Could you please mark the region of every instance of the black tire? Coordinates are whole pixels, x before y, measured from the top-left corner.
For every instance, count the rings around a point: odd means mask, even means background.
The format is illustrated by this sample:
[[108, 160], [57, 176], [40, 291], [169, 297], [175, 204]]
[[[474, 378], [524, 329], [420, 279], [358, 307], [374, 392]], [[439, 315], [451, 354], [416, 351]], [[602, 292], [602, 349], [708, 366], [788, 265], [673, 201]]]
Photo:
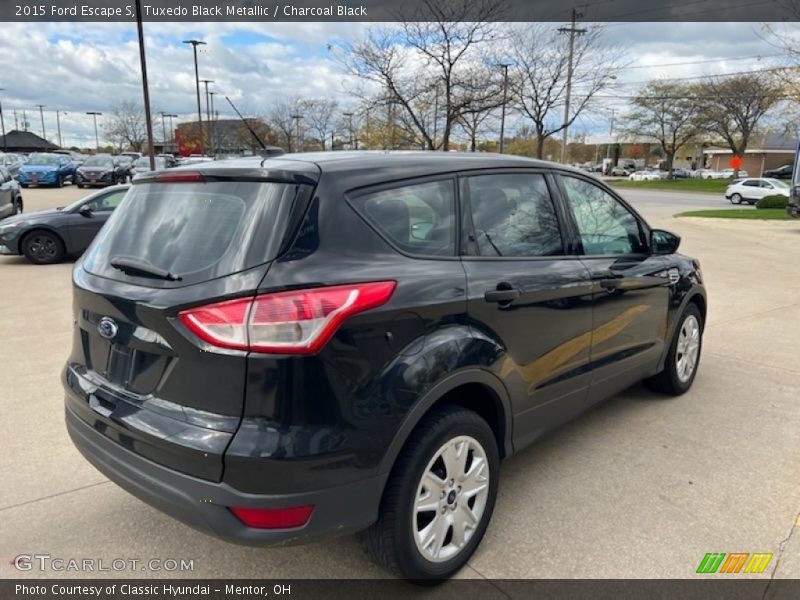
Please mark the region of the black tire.
[[742, 200], [742, 198], [740, 194], [736, 193], [731, 195], [730, 200], [732, 204], [741, 204]]
[[29, 185], [30, 184], [24, 183], [20, 183], [20, 186], [23, 188], [27, 189]]
[[[499, 472], [499, 454], [495, 437], [489, 425], [475, 412], [454, 406], [443, 406], [432, 411], [422, 419], [410, 436], [397, 459], [386, 485], [381, 502], [378, 521], [357, 536], [363, 548], [373, 561], [397, 576], [421, 583], [432, 584], [450, 577], [463, 567], [479, 544], [490, 521], [496, 498]], [[417, 547], [415, 528], [420, 527], [419, 514], [413, 510], [423, 474], [442, 447], [459, 436], [467, 436], [479, 444], [484, 453], [489, 474], [482, 512], [477, 525], [463, 545], [451, 558], [438, 562], [426, 558]], [[478, 497], [464, 497], [462, 508], [458, 509], [458, 496], [454, 495], [452, 503], [446, 506], [447, 499], [440, 500], [442, 511], [458, 511], [467, 506], [471, 515]], [[453, 540], [453, 527], [448, 525], [443, 540], [448, 546]], [[466, 471], [474, 464], [474, 454], [469, 454]], [[433, 519], [439, 518], [439, 508], [431, 512]], [[443, 490], [441, 498], [446, 498]]]
[[15, 200], [13, 204], [14, 206], [14, 212], [13, 214], [15, 215], [23, 213], [24, 207], [23, 198], [20, 196], [15, 199]]
[[[695, 378], [699, 366], [702, 350], [702, 338], [704, 327], [703, 317], [697, 305], [692, 302], [686, 308], [681, 316], [671, 342], [663, 371], [644, 381], [651, 390], [658, 392], [675, 396], [681, 395], [690, 389]], [[699, 338], [695, 363], [690, 376], [684, 380], [679, 376], [678, 357], [678, 348], [681, 332], [691, 317], [694, 318], [699, 328]]]
[[79, 189], [81, 189], [85, 188], [85, 185], [81, 183], [78, 183], [76, 184]]
[[63, 241], [58, 235], [52, 232], [43, 230], [37, 230], [29, 233], [24, 237], [21, 243], [22, 252], [29, 261], [35, 264], [52, 264], [57, 263], [63, 260], [65, 255], [65, 249]]
[[56, 182], [55, 187], [60, 188], [62, 188], [64, 184], [64, 181], [62, 176], [60, 175], [58, 175]]

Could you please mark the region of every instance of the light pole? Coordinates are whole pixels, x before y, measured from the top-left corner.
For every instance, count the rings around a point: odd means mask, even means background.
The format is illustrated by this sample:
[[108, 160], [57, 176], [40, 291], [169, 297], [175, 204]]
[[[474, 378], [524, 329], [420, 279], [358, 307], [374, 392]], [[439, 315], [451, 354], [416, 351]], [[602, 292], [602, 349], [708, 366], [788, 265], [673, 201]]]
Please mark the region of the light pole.
[[[58, 110], [55, 111], [57, 124], [58, 143], [59, 147], [63, 147], [61, 131], [60, 122], [60, 115], [62, 111]], [[62, 113], [66, 115], [68, 114], [66, 111]]]
[[170, 138], [169, 136], [170, 144], [170, 149], [173, 153], [175, 151], [175, 147], [174, 130], [172, 118], [178, 118], [178, 114], [166, 114], [165, 117], [169, 118], [170, 126]]
[[344, 112], [343, 116], [347, 117], [349, 122], [349, 141], [350, 149], [353, 149], [353, 119], [354, 113], [350, 112]]
[[85, 114], [93, 116], [94, 122], [94, 126], [96, 142], [96, 151], [99, 151], [99, 140], [97, 124], [97, 116], [101, 116], [102, 114], [101, 112], [91, 111]]
[[300, 119], [302, 119], [303, 115], [298, 114], [294, 114], [290, 116], [295, 120], [296, 128], [296, 151], [301, 151], [300, 128]]
[[510, 65], [509, 63], [502, 63], [498, 66], [502, 67], [504, 73], [503, 78], [503, 98], [501, 110], [500, 138], [499, 143], [499, 153], [504, 153], [504, 144], [505, 140], [504, 135], [504, 130], [506, 111], [507, 99], [508, 77], [508, 69]]
[[214, 96], [217, 92], [209, 91], [210, 109], [211, 119], [210, 123], [211, 125], [210, 142], [212, 155], [216, 156], [217, 146], [217, 139], [216, 123], [218, 119], [215, 112], [214, 105]]
[[203, 79], [199, 81], [204, 84], [205, 91], [206, 117], [206, 138], [208, 143], [207, 146], [211, 149], [211, 116], [209, 95], [209, 91], [208, 87], [209, 83], [214, 83], [214, 80]]
[[[7, 142], [5, 129], [4, 118], [2, 108], [2, 103], [0, 100], [0, 125], [2, 128], [3, 142], [4, 148], [4, 152], [7, 152], [8, 148], [7, 147]], [[0, 88], [0, 92], [5, 91], [5, 88]]]
[[163, 142], [162, 146], [165, 146], [166, 144], [167, 139], [166, 134], [166, 126], [165, 121], [166, 113], [162, 111], [161, 110], [160, 114], [162, 122], [162, 138]]
[[39, 105], [35, 105], [38, 107], [40, 111], [40, 115], [42, 131], [42, 137], [45, 141], [47, 139], [46, 136], [45, 126], [43, 113], [43, 109], [46, 105], [37, 104]]
[[183, 43], [193, 45], [194, 65], [196, 81], [196, 97], [197, 101], [198, 123], [199, 134], [201, 154], [205, 155], [205, 150], [202, 125], [202, 114], [200, 96], [200, 83], [197, 56], [197, 49], [198, 45], [206, 45], [205, 41], [191, 39], [193, 40], [184, 40]]

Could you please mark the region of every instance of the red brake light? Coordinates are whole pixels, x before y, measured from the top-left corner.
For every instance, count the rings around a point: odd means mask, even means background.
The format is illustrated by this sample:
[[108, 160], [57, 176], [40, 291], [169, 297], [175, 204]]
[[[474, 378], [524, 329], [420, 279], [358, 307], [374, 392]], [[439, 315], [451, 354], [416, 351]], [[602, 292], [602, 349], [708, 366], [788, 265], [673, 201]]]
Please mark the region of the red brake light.
[[268, 353], [293, 354], [313, 354], [319, 351], [330, 339], [344, 320], [353, 315], [385, 304], [390, 298], [396, 286], [395, 281], [387, 281], [325, 287], [268, 294], [255, 297], [223, 302], [182, 311], [178, 317], [197, 336], [208, 343], [220, 347]]
[[181, 171], [171, 172], [167, 171], [156, 176], [155, 181], [161, 183], [180, 183], [203, 182], [205, 181], [205, 177], [201, 173], [193, 171]]
[[229, 510], [244, 524], [249, 527], [260, 528], [277, 529], [299, 527], [305, 525], [308, 521], [314, 508], [313, 504], [296, 507], [271, 509], [236, 507], [231, 507]]

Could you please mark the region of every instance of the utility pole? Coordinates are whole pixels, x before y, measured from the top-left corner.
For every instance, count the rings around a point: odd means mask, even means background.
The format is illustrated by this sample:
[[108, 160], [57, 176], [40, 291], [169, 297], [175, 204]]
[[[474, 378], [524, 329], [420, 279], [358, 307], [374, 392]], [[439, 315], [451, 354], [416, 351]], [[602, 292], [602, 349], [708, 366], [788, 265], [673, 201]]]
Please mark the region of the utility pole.
[[42, 131], [42, 138], [46, 140], [46, 135], [44, 119], [43, 113], [43, 109], [46, 105], [39, 104], [35, 106], [37, 106], [38, 107], [40, 111], [40, 115]]
[[202, 119], [202, 113], [200, 97], [200, 83], [197, 56], [197, 45], [207, 45], [204, 41], [192, 39], [193, 40], [184, 40], [183, 43], [193, 45], [194, 64], [196, 83], [196, 95], [198, 119], [198, 128], [201, 154], [205, 155], [205, 149], [203, 136]]
[[511, 64], [505, 63], [498, 65], [502, 68], [504, 73], [503, 78], [503, 100], [501, 110], [500, 138], [499, 143], [499, 153], [504, 153], [504, 129], [506, 112], [508, 80], [508, 69]]
[[[58, 139], [58, 143], [59, 147], [63, 147], [61, 131], [60, 122], [60, 115], [61, 111], [56, 109], [55, 114], [56, 112], [57, 129]], [[64, 115], [68, 114], [67, 112], [63, 112]]]
[[294, 114], [290, 117], [295, 120], [296, 132], [296, 150], [297, 152], [301, 151], [300, 128], [300, 120], [304, 116], [299, 114]]
[[165, 146], [167, 141], [166, 134], [166, 126], [165, 121], [166, 113], [162, 111], [161, 110], [160, 114], [162, 122], [162, 134], [163, 146]]
[[19, 130], [19, 126], [18, 119], [17, 110], [15, 109], [13, 110], [15, 125], [15, 130]]
[[99, 151], [99, 141], [97, 123], [97, 116], [101, 116], [103, 114], [100, 112], [90, 111], [85, 114], [93, 116], [94, 122], [94, 127], [96, 142], [96, 151]]
[[568, 139], [569, 119], [569, 112], [571, 96], [571, 90], [573, 71], [574, 43], [576, 35], [583, 35], [588, 30], [584, 29], [576, 28], [576, 21], [583, 16], [582, 13], [578, 13], [573, 7], [572, 11], [571, 26], [567, 28], [559, 28], [559, 33], [569, 33], [569, 47], [568, 66], [566, 87], [565, 104], [563, 127], [563, 138], [561, 152], [561, 163], [566, 163]]
[[[8, 152], [4, 118], [2, 108], [2, 103], [0, 100], [0, 124], [2, 127], [3, 144], [4, 148], [4, 152]], [[5, 91], [4, 88], [0, 88], [0, 92]], [[15, 114], [15, 122], [16, 120], [16, 112]]]

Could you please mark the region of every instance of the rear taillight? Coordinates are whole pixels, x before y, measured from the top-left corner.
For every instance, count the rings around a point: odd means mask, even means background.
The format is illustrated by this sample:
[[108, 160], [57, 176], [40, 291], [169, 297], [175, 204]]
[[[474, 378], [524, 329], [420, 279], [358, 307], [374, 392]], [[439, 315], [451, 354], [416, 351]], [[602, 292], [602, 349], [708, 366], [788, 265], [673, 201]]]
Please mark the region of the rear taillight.
[[193, 333], [206, 342], [219, 347], [269, 353], [294, 354], [312, 354], [318, 352], [330, 339], [344, 320], [353, 315], [385, 304], [390, 299], [396, 284], [394, 280], [327, 287], [267, 294], [249, 298], [223, 302], [182, 311], [178, 317]]

